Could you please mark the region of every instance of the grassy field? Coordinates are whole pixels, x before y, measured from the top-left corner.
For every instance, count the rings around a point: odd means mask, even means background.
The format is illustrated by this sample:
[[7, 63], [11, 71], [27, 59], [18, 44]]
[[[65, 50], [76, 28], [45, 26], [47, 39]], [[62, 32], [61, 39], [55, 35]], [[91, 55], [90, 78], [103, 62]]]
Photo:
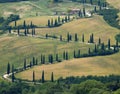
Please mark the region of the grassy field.
[[[98, 40], [100, 37], [102, 41], [106, 43], [109, 38], [111, 39], [111, 43], [113, 44], [115, 43], [115, 39], [114, 36], [119, 33], [119, 30], [110, 26], [105, 22], [101, 16], [95, 15], [91, 18], [84, 18], [76, 20], [74, 20], [70, 22], [66, 23], [59, 27], [53, 28], [40, 28], [36, 29], [36, 34], [39, 35], [45, 36], [46, 34], [55, 35], [59, 37], [61, 35], [64, 37], [62, 38], [66, 38], [66, 36], [68, 32], [72, 35], [73, 35], [73, 37], [76, 32], [79, 36], [80, 41], [81, 39], [82, 34], [86, 35], [85, 36], [85, 41], [88, 42], [89, 38], [89, 37], [93, 32], [94, 36], [95, 42], [98, 42]], [[49, 17], [44, 16], [40, 17], [42, 16], [36, 18], [36, 17], [28, 18], [26, 19], [26, 23], [28, 23], [29, 25], [32, 20], [34, 24], [43, 24], [47, 23], [46, 19], [51, 17], [51, 16]], [[24, 20], [20, 20], [16, 23], [18, 23], [22, 24]], [[54, 16], [52, 16], [53, 17], [54, 19]], [[13, 22], [12, 25], [14, 24]]]
[[73, 76], [94, 75], [101, 76], [105, 75], [114, 74], [118, 75], [120, 74], [119, 70], [120, 72], [120, 61], [119, 59], [120, 53], [115, 54], [110, 56], [106, 56], [102, 57], [104, 56], [94, 57], [87, 58], [75, 59], [71, 60], [62, 62], [62, 63], [46, 65], [38, 66], [31, 68], [33, 69], [27, 70], [26, 71], [16, 74], [16, 76], [17, 78], [26, 79], [32, 80], [32, 73], [34, 69], [35, 73], [36, 77], [34, 77], [38, 80], [41, 79], [41, 74], [44, 69], [45, 73], [45, 78], [46, 80], [50, 80], [51, 74], [53, 71], [55, 79], [59, 79], [57, 78], [61, 77], [65, 78], [63, 77]]
[[106, 0], [109, 4], [118, 9], [120, 9], [120, 1], [118, 0]]
[[[56, 11], [60, 13], [60, 14], [64, 12], [65, 13], [66, 13], [71, 9], [83, 9], [83, 4], [78, 3], [74, 2], [62, 2], [57, 4], [57, 3], [50, 2], [50, 0], [38, 0], [34, 1], [35, 0], [31, 1], [23, 1], [19, 2], [7, 3], [0, 3], [0, 7], [1, 11], [0, 12], [0, 16], [2, 16], [6, 17], [10, 15], [11, 14], [19, 14], [21, 18], [33, 17], [37, 15], [37, 16], [46, 15], [54, 15]], [[84, 5], [85, 8], [86, 6], [86, 11], [90, 11], [94, 9], [94, 6], [88, 5]]]
[[[42, 54], [46, 55], [46, 59], [48, 54], [53, 54], [54, 56], [57, 52], [58, 53], [60, 58], [61, 58], [64, 51], [68, 51], [69, 53], [69, 58], [71, 58], [74, 56], [72, 55], [75, 48], [75, 50], [80, 49], [81, 49], [81, 53], [87, 53], [88, 51], [88, 47], [93, 48], [93, 45], [85, 44], [81, 43], [77, 43], [76, 41], [76, 43], [72, 42], [71, 43], [61, 42], [59, 40], [45, 39], [36, 38], [28, 37], [18, 37], [14, 35], [3, 35], [5, 36], [0, 36], [0, 52], [1, 58], [0, 56], [0, 61], [1, 67], [0, 65], [1, 72], [0, 70], [0, 75], [4, 73], [6, 70], [7, 63], [10, 62], [10, 64], [14, 64], [16, 66], [14, 67], [19, 67], [23, 66], [23, 62], [24, 58], [27, 58], [27, 62], [28, 64], [34, 55], [35, 57], [39, 59], [38, 60], [40, 63], [40, 58], [41, 54]], [[47, 58], [46, 60], [48, 60]]]

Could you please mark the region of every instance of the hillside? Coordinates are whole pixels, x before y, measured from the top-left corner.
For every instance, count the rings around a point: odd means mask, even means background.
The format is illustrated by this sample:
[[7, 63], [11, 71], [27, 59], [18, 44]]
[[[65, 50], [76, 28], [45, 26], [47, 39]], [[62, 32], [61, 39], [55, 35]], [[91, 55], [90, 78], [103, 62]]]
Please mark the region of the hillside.
[[[114, 36], [119, 33], [119, 30], [110, 26], [103, 20], [102, 16], [95, 15], [91, 18], [85, 18], [74, 20], [70, 22], [66, 23], [59, 27], [53, 28], [37, 28], [36, 30], [36, 34], [39, 35], [45, 36], [46, 34], [55, 35], [59, 37], [61, 34], [65, 39], [68, 32], [74, 37], [74, 35], [76, 32], [79, 36], [80, 41], [81, 39], [82, 34], [86, 35], [85, 36], [85, 41], [88, 42], [89, 38], [89, 37], [93, 32], [96, 43], [97, 41], [98, 43], [98, 39], [101, 38], [103, 42], [107, 43], [107, 41], [110, 37], [111, 41], [111, 43], [114, 44], [115, 42], [115, 38]], [[33, 24], [38, 25], [45, 25], [47, 24], [47, 20], [50, 19], [54, 18], [55, 20], [56, 16], [42, 16], [38, 17], [31, 17], [26, 19], [26, 23], [29, 24], [32, 20]], [[23, 24], [23, 23], [25, 19], [21, 19], [23, 20], [18, 20], [17, 23], [19, 24]], [[11, 24], [14, 25], [14, 22]]]
[[[63, 78], [70, 76], [78, 76], [95, 75], [100, 76], [114, 74], [119, 75], [120, 67], [119, 59], [120, 53], [117, 53], [117, 54], [109, 56], [89, 57], [91, 58], [72, 59], [74, 60], [65, 61], [61, 63], [57, 64], [53, 64], [38, 66], [32, 68], [32, 69], [24, 71], [20, 73], [16, 74], [16, 76], [17, 78], [26, 79], [32, 80], [32, 73], [34, 69], [36, 75], [36, 79], [41, 79], [42, 72], [44, 69], [45, 73], [45, 78], [46, 80], [50, 80], [51, 74], [53, 71], [55, 79], [57, 79], [61, 77], [65, 77]], [[28, 74], [30, 75], [27, 75]]]

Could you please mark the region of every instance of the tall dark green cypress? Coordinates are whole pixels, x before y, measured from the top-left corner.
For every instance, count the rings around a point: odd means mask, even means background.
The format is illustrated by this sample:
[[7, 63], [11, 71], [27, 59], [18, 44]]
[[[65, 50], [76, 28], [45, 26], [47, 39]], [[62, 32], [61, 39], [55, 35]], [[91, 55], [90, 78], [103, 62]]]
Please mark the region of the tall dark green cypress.
[[54, 82], [54, 75], [52, 71], [51, 78], [51, 82]]
[[24, 59], [24, 69], [26, 69], [26, 59]]
[[111, 42], [110, 44], [110, 39], [108, 39], [108, 48], [110, 51]]
[[78, 41], [78, 37], [76, 33], [75, 35], [75, 41], [77, 42]]
[[33, 73], [32, 78], [33, 76], [32, 81], [35, 82], [35, 72], [33, 70]]
[[52, 26], [50, 24], [50, 20], [48, 20], [48, 27]]
[[34, 56], [32, 60], [33, 66], [35, 65], [35, 58]]
[[94, 52], [97, 53], [97, 47], [95, 43]]
[[88, 52], [89, 56], [91, 53], [91, 49], [89, 47]]
[[41, 80], [43, 84], [45, 82], [44, 73], [44, 69], [42, 72], [42, 79]]
[[56, 56], [56, 61], [59, 61], [59, 57], [57, 53]]
[[83, 12], [84, 18], [86, 16], [86, 12], [85, 8], [83, 8]]
[[101, 43], [101, 39], [99, 37], [98, 44], [99, 46]]
[[23, 26], [25, 30], [26, 27], [26, 21], [24, 19]]
[[101, 50], [105, 50], [105, 47], [103, 42], [101, 45]]
[[82, 34], [82, 42], [84, 42], [84, 34]]
[[71, 34], [67, 33], [67, 42], [71, 41], [70, 40], [70, 35]]
[[63, 58], [65, 61], [66, 57], [66, 52], [64, 50], [63, 54]]
[[62, 35], [60, 35], [60, 41], [62, 41]]
[[20, 30], [18, 26], [17, 34], [20, 35]]
[[68, 58], [69, 56], [68, 57], [68, 52], [66, 52], [66, 60], [70, 59]]
[[32, 65], [32, 62], [30, 60], [30, 65], [29, 65], [31, 69]]
[[14, 65], [12, 65], [12, 82], [16, 81], [15, 80], [14, 69]]
[[11, 73], [10, 72], [10, 63], [8, 61], [7, 70], [7, 74]]

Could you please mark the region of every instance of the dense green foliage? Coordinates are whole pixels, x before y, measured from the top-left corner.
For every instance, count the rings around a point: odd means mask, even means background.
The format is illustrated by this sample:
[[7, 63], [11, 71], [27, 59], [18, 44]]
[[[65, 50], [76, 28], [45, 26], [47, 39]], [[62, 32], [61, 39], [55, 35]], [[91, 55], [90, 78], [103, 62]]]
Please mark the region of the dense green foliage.
[[117, 34], [115, 37], [115, 38], [119, 43], [120, 41], [120, 34]]
[[65, 79], [60, 78], [58, 81], [52, 82], [48, 82], [41, 84], [40, 84], [36, 82], [27, 84], [22, 82], [18, 82], [10, 83], [5, 81], [1, 81], [0, 84], [0, 94], [119, 94], [120, 92], [120, 76], [111, 75], [109, 76], [103, 76], [99, 77], [95, 76], [90, 76], [84, 77], [86, 76], [78, 77], [68, 77]]
[[5, 30], [10, 29], [9, 23], [13, 21], [15, 21], [19, 19], [20, 19], [19, 15], [15, 15], [11, 14], [8, 18], [4, 19], [3, 17], [0, 17], [0, 30]]
[[120, 27], [117, 13], [120, 12], [118, 10], [114, 9], [105, 9], [100, 11], [99, 10], [99, 14], [103, 16], [104, 20], [110, 25], [112, 26], [120, 29]]
[[0, 3], [12, 2], [16, 2], [23, 1], [28, 1], [26, 0], [0, 0]]

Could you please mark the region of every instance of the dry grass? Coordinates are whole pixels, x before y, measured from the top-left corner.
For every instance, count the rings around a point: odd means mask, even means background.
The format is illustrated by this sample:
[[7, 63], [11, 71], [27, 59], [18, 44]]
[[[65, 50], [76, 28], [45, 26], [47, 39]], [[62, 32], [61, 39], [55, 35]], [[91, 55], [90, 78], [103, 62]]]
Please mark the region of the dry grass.
[[[16, 75], [17, 78], [27, 79], [31, 80], [32, 78], [32, 73], [34, 69], [36, 75], [36, 79], [41, 79], [41, 74], [44, 69], [45, 72], [45, 78], [46, 80], [50, 80], [51, 73], [54, 72], [54, 75], [55, 79], [59, 79], [57, 78], [62, 77], [64, 78], [70, 76], [76, 76], [91, 75], [95, 75], [100, 76], [112, 74], [118, 74], [119, 76], [120, 72], [119, 73], [120, 69], [120, 61], [119, 59], [120, 53], [117, 53], [117, 54], [109, 56], [105, 56], [93, 57], [88, 58], [74, 59], [69, 61], [65, 61], [61, 63], [55, 64], [45, 65], [33, 67], [33, 68], [17, 74]], [[30, 75], [27, 75], [28, 74]]]
[[38, 35], [39, 34], [45, 36], [46, 33], [49, 34], [55, 35], [54, 34], [58, 36], [60, 35], [64, 35], [63, 36], [65, 39], [68, 32], [73, 35], [76, 33], [78, 34], [80, 39], [81, 39], [82, 34], [86, 35], [85, 36], [85, 41], [87, 42], [89, 40], [89, 36], [93, 33], [94, 34], [94, 38], [97, 43], [99, 37], [101, 38], [103, 42], [107, 43], [107, 41], [110, 37], [111, 41], [112, 45], [113, 44], [115, 43], [115, 39], [114, 37], [118, 32], [119, 34], [119, 30], [110, 26], [105, 22], [101, 16], [96, 16], [96, 15], [92, 18], [83, 19], [75, 20], [73, 21], [65, 24], [60, 27], [54, 28], [47, 29], [49, 28], [36, 29]]
[[[62, 25], [62, 26], [54, 28], [40, 28], [36, 29], [36, 34], [39, 35], [45, 36], [46, 34], [55, 35], [59, 37], [61, 34], [65, 40], [68, 32], [73, 35], [73, 39], [76, 32], [79, 36], [80, 41], [81, 39], [82, 34], [86, 35], [85, 36], [85, 41], [88, 42], [90, 36], [93, 32], [94, 36], [95, 42], [98, 42], [99, 36], [103, 42], [107, 43], [107, 41], [110, 37], [111, 41], [112, 45], [113, 44], [115, 43], [115, 39], [114, 36], [119, 33], [119, 30], [110, 26], [105, 22], [101, 16], [95, 15], [91, 18], [85, 18], [72, 21]], [[50, 16], [40, 16], [42, 17], [33, 18], [35, 17], [29, 18], [28, 19], [27, 17], [26, 22], [30, 24], [30, 23], [32, 20], [34, 24], [44, 24], [44, 26], [47, 22], [46, 18], [47, 19], [49, 19]], [[19, 24], [23, 23], [24, 19], [19, 21], [18, 22]]]
[[120, 0], [106, 0], [109, 4], [118, 9], [120, 9]]
[[[81, 53], [87, 53], [89, 47], [92, 48], [93, 48], [93, 45], [84, 44], [80, 43], [76, 43], [70, 42], [72, 43], [60, 42], [59, 40], [45, 39], [36, 38], [28, 37], [19, 37], [12, 35], [13, 36], [8, 35], [2, 36], [1, 36], [0, 39], [0, 56], [1, 54], [0, 61], [0, 70], [1, 68], [0, 74], [1, 74], [6, 71], [7, 63], [10, 62], [10, 64], [14, 64], [16, 68], [17, 67], [21, 67], [23, 66], [23, 62], [24, 58], [27, 58], [27, 62], [28, 64], [34, 55], [35, 57], [39, 59], [38, 60], [40, 63], [40, 58], [41, 54], [46, 54], [44, 55], [48, 56], [48, 54], [54, 54], [59, 53], [59, 54], [61, 58], [64, 51], [68, 51], [71, 59], [74, 56], [72, 55], [75, 48], [76, 50], [81, 49]], [[47, 60], [48, 60], [47, 56], [46, 59]]]

